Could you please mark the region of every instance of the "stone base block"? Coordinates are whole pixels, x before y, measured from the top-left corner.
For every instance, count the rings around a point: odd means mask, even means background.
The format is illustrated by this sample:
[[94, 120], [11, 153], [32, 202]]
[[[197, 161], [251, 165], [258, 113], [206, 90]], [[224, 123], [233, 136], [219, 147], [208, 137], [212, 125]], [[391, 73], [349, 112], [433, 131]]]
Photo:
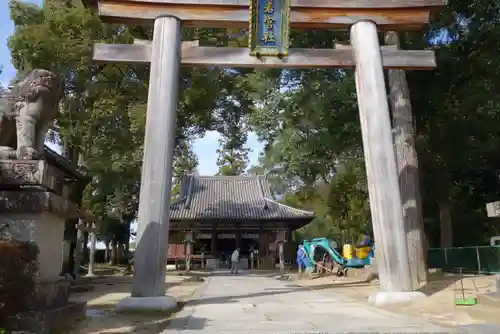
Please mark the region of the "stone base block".
[[395, 304], [407, 304], [414, 300], [428, 297], [424, 293], [416, 291], [411, 292], [379, 292], [369, 297], [368, 302], [373, 305], [378, 307], [383, 306]]
[[117, 312], [146, 311], [171, 311], [177, 308], [177, 301], [173, 297], [165, 295], [166, 296], [150, 297], [128, 297], [121, 300], [116, 307]]
[[58, 307], [42, 311], [33, 311], [25, 313], [21, 313], [15, 320], [14, 327], [17, 331], [24, 333], [25, 332], [40, 334], [61, 333], [69, 333], [68, 328], [74, 325], [75, 321], [85, 318], [87, 303], [85, 302], [69, 302], [71, 303]]
[[70, 288], [70, 292], [73, 293], [80, 293], [92, 291], [95, 289], [94, 286], [90, 285], [82, 285], [78, 284], [80, 285], [72, 286]]
[[39, 265], [39, 274], [38, 279], [42, 281], [47, 281], [56, 280], [59, 276], [61, 272], [63, 257], [63, 245], [65, 225], [66, 219], [78, 218], [79, 214], [78, 206], [70, 202], [66, 198], [49, 192], [28, 190], [18, 190], [6, 191], [0, 190], [0, 224], [3, 228], [2, 231], [5, 237], [9, 237], [16, 240], [29, 241], [36, 243], [39, 249], [38, 259]]
[[70, 287], [70, 282], [63, 279], [59, 279], [52, 281], [43, 281], [37, 282], [36, 291], [35, 298], [36, 296], [36, 305], [38, 309], [44, 309], [60, 307], [68, 304], [68, 300]]
[[63, 172], [56, 167], [43, 160], [0, 160], [0, 177], [2, 181], [0, 185], [0, 189], [14, 189], [22, 187], [40, 187], [62, 196], [65, 184], [64, 179], [65, 176]]
[[54, 331], [61, 330], [67, 327], [74, 325], [75, 321], [85, 318], [86, 314], [87, 302], [71, 302], [65, 305], [55, 308], [48, 311], [44, 312], [44, 327], [48, 329], [47, 333], [53, 333]]

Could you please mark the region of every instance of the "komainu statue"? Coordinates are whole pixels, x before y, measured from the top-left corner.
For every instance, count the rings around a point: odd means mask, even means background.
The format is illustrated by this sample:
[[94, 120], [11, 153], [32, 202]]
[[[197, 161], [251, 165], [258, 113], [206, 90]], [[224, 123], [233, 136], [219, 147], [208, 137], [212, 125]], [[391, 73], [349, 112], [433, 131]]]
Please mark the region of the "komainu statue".
[[45, 136], [58, 113], [60, 100], [62, 96], [62, 83], [58, 76], [49, 71], [41, 69], [35, 69], [26, 74], [10, 91], [4, 92], [0, 98], [0, 160], [5, 159], [33, 160], [40, 159], [43, 153]]

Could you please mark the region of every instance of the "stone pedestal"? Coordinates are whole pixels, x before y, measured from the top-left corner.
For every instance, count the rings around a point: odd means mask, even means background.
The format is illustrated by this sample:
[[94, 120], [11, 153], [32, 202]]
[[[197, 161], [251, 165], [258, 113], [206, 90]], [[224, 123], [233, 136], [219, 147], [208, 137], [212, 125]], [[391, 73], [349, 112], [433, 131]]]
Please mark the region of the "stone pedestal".
[[68, 304], [69, 288], [69, 282], [59, 278], [63, 262], [65, 258], [64, 233], [66, 219], [78, 217], [79, 212], [78, 207], [62, 195], [66, 193], [65, 174], [55, 167], [42, 160], [0, 160], [0, 226], [5, 226], [2, 233], [4, 237], [25, 241], [31, 241], [37, 244], [39, 249], [38, 261], [39, 267], [37, 278], [36, 309], [43, 309], [59, 307]]
[[45, 309], [49, 308], [62, 307], [68, 303], [69, 296], [70, 282], [62, 278], [54, 280], [39, 280], [37, 285], [36, 294], [36, 309]]
[[39, 274], [38, 279], [42, 281], [53, 280], [57, 280], [61, 271], [63, 255], [63, 243], [65, 220], [69, 215], [76, 215], [77, 210], [77, 206], [69, 202], [60, 196], [44, 191], [38, 192], [31, 190], [4, 190], [0, 192], [0, 225], [8, 224], [8, 228], [3, 232], [8, 236], [14, 239], [26, 241], [34, 241], [39, 247]]
[[65, 220], [77, 218], [81, 213], [76, 204], [70, 202], [67, 198], [68, 190], [70, 186], [66, 181], [67, 173], [43, 160], [0, 160], [0, 226], [5, 226], [2, 230], [2, 236], [18, 240], [35, 242], [39, 249], [38, 261], [39, 267], [36, 283], [35, 303], [32, 311], [20, 315], [18, 325], [25, 329], [29, 329], [41, 333], [49, 333], [54, 329], [64, 325], [70, 325], [74, 320], [85, 317], [86, 302], [69, 303], [70, 282], [60, 277], [63, 261], [67, 260], [67, 255], [69, 243], [64, 243]]
[[57, 194], [63, 197], [63, 193], [67, 193], [69, 188], [65, 183], [65, 179], [63, 173], [53, 166], [44, 160], [0, 160], [0, 190], [18, 190], [21, 188], [28, 190], [34, 191], [42, 189], [52, 193]]

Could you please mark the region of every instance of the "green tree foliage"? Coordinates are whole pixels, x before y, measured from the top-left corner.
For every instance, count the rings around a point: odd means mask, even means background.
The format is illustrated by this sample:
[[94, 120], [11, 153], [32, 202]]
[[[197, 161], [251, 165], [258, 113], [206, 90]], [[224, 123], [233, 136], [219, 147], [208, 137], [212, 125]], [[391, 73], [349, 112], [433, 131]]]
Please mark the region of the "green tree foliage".
[[[256, 70], [238, 69], [223, 70], [198, 68], [182, 69], [176, 138], [175, 179], [196, 170], [197, 162], [191, 148], [192, 142], [208, 131], [217, 131], [221, 136], [218, 164], [222, 175], [243, 174], [248, 164], [248, 151], [245, 147], [248, 132], [253, 130], [266, 145], [258, 166], [252, 166], [248, 172], [266, 175], [276, 196], [285, 203], [316, 212], [317, 217], [311, 225], [299, 231], [299, 237], [328, 236], [344, 240], [353, 239], [368, 229], [370, 220], [353, 72], [338, 70]], [[491, 236], [499, 233], [498, 227], [485, 216], [484, 204], [500, 197], [498, 143], [500, 136], [500, 61], [496, 53], [500, 48], [499, 1], [475, 0], [451, 0], [425, 33], [409, 33], [401, 35], [402, 47], [413, 49], [431, 48], [436, 51], [438, 66], [437, 70], [408, 72], [408, 79], [417, 133], [424, 215], [430, 246], [438, 246], [440, 239], [457, 245], [484, 243]], [[79, 155], [83, 156], [94, 179], [91, 189], [86, 192], [86, 207], [104, 220], [126, 222], [135, 218], [139, 192], [149, 69], [147, 65], [97, 64], [91, 61], [92, 44], [96, 42], [129, 43], [135, 38], [147, 39], [151, 37], [151, 27], [104, 24], [90, 11], [62, 0], [51, 0], [45, 9], [13, 1], [10, 6], [16, 30], [9, 42], [14, 66], [21, 72], [36, 67], [51, 69], [64, 77], [66, 95], [61, 104], [61, 114], [57, 121], [61, 140], [68, 158], [75, 164]], [[234, 29], [185, 29], [181, 30], [184, 40], [194, 40], [213, 45], [247, 46], [247, 31]], [[348, 41], [346, 32], [318, 31], [291, 31], [292, 47], [332, 48], [334, 43]], [[118, 231], [111, 233], [116, 240], [120, 239]]]
[[[500, 187], [497, 171], [499, 167], [497, 141], [500, 136], [499, 77], [500, 64], [495, 50], [500, 49], [499, 1], [451, 1], [435, 22], [428, 35], [433, 36], [438, 62], [438, 69], [432, 72], [411, 72], [409, 78], [410, 89], [417, 123], [417, 140], [421, 165], [423, 200], [428, 233], [433, 245], [438, 245], [441, 229], [441, 243], [460, 245], [477, 243], [484, 244], [492, 236], [499, 232], [493, 221], [485, 216], [485, 202], [498, 200]], [[410, 45], [421, 45], [418, 36], [410, 35], [405, 42]]]
[[248, 124], [247, 117], [253, 106], [253, 102], [249, 97], [249, 91], [253, 88], [244, 81], [237, 78], [246, 72], [236, 71], [236, 73], [227, 72], [228, 78], [232, 80], [228, 86], [221, 92], [222, 97], [216, 108], [216, 115], [218, 122], [216, 129], [220, 135], [217, 164], [219, 167], [218, 175], [238, 175], [243, 174], [247, 167], [249, 149], [244, 147], [248, 137]]
[[[123, 230], [120, 224], [129, 224], [136, 216], [138, 205], [149, 74], [149, 66], [138, 64], [99, 64], [92, 61], [92, 47], [94, 43], [131, 43], [134, 38], [150, 39], [152, 27], [141, 25], [127, 27], [117, 24], [104, 24], [93, 11], [84, 8], [78, 1], [50, 0], [46, 1], [43, 8], [13, 0], [10, 4], [10, 11], [15, 27], [14, 33], [9, 39], [12, 61], [19, 73], [35, 68], [49, 69], [60, 75], [64, 82], [65, 92], [56, 124], [59, 132], [55, 139], [62, 145], [64, 154], [75, 166], [81, 156], [94, 180], [85, 193], [84, 206], [103, 221], [103, 239], [119, 242], [123, 241]], [[238, 74], [213, 69], [194, 68], [181, 70], [175, 152], [175, 181], [184, 174], [195, 171], [198, 162], [191, 148], [192, 141], [208, 130], [217, 130], [230, 136], [239, 124], [236, 108], [229, 105], [227, 101], [234, 101], [240, 106], [248, 106], [240, 112], [242, 116], [252, 103], [245, 99], [245, 90], [242, 86], [238, 96]], [[183, 40], [221, 38], [227, 34], [225, 30], [215, 29], [182, 29]]]
[[[407, 73], [416, 125], [426, 230], [431, 246], [438, 246], [444, 241], [455, 245], [484, 244], [491, 236], [499, 233], [498, 228], [492, 220], [486, 217], [484, 206], [486, 202], [497, 200], [500, 195], [498, 150], [499, 126], [499, 77], [500, 63], [495, 54], [499, 47], [499, 2], [453, 0], [439, 15], [425, 34], [414, 33], [403, 35], [402, 47], [413, 49], [431, 48], [437, 52], [438, 68], [433, 71], [416, 71]], [[261, 107], [254, 111], [250, 118], [253, 129], [267, 143], [259, 168], [268, 172], [272, 170], [287, 181], [284, 189], [279, 189], [284, 202], [299, 207], [315, 210], [317, 217], [310, 226], [299, 232], [302, 237], [337, 235], [338, 239], [365, 232], [369, 221], [367, 196], [363, 168], [356, 162], [363, 161], [353, 79], [350, 72], [339, 71], [307, 70], [260, 73], [257, 86], [261, 96]], [[308, 47], [321, 45], [325, 47], [336, 38], [342, 42], [344, 35], [325, 37], [326, 31], [294, 35], [293, 45]]]

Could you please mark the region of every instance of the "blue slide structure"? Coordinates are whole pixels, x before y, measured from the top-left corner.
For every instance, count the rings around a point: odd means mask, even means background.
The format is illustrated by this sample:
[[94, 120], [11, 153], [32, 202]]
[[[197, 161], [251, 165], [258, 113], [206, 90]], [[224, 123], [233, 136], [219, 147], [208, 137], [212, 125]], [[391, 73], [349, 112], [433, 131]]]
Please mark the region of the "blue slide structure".
[[308, 259], [308, 270], [314, 270], [315, 263], [314, 258], [315, 249], [319, 247], [323, 248], [330, 256], [330, 257], [344, 269], [349, 268], [362, 268], [370, 264], [369, 260], [354, 258], [346, 260], [337, 250], [332, 242], [326, 238], [314, 238], [310, 240], [304, 240], [303, 243]]

